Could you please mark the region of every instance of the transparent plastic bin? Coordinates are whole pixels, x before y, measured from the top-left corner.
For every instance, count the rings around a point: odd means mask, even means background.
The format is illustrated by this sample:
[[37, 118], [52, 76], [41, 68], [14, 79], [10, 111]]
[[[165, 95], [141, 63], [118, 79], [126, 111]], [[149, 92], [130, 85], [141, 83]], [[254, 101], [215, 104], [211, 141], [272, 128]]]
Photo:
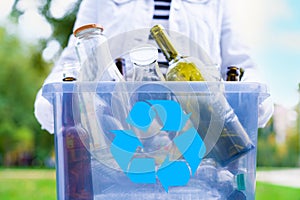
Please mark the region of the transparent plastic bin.
[[[109, 82], [81, 82], [48, 83], [43, 89], [43, 95], [53, 106], [54, 112], [56, 157], [57, 191], [58, 199], [80, 199], [84, 200], [93, 199], [191, 199], [255, 199], [256, 150], [258, 123], [258, 104], [269, 96], [266, 85], [256, 83], [198, 82], [127, 82], [123, 83]], [[213, 109], [215, 103], [221, 96], [226, 99], [251, 141], [252, 148], [248, 151], [233, 157], [225, 163], [217, 161], [214, 150], [219, 140], [223, 137], [222, 132], [226, 126], [226, 111]], [[226, 142], [222, 149], [226, 150]]]

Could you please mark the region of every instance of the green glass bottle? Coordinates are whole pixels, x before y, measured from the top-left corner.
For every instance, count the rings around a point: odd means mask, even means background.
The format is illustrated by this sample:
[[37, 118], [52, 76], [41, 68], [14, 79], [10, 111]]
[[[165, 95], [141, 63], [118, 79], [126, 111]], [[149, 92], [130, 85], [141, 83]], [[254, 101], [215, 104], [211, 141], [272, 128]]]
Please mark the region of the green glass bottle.
[[[224, 166], [244, 155], [254, 148], [254, 146], [247, 133], [234, 112], [224, 95], [215, 95], [211, 102], [208, 101], [200, 102], [201, 112], [204, 116], [200, 116], [200, 122], [198, 125], [199, 132], [207, 147], [213, 146], [207, 157], [212, 157], [220, 164]], [[150, 30], [151, 35], [154, 39], [168, 61], [169, 63], [169, 67], [166, 76], [166, 81], [206, 81], [203, 75], [197, 67], [195, 63], [191, 62], [187, 56], [183, 56], [178, 53], [172, 44], [164, 28], [160, 25], [155, 25]], [[202, 118], [211, 116], [212, 114], [217, 115], [217, 118], [222, 119], [224, 118], [224, 126], [219, 138], [209, 138], [213, 140], [206, 140], [206, 133], [210, 125], [202, 124], [206, 119], [203, 120]], [[193, 108], [194, 103], [192, 102], [192, 98], [187, 98], [186, 105], [187, 108]], [[210, 123], [210, 119], [206, 122]], [[215, 143], [214, 139], [218, 141]]]
[[203, 81], [205, 80], [202, 75], [200, 71], [194, 63], [190, 61], [188, 57], [183, 56], [179, 54], [178, 53], [172, 44], [167, 34], [166, 33], [164, 28], [160, 25], [156, 25], [151, 28], [150, 32], [152, 36], [153, 37], [165, 56], [169, 63], [169, 67], [166, 76], [166, 80], [169, 81]]

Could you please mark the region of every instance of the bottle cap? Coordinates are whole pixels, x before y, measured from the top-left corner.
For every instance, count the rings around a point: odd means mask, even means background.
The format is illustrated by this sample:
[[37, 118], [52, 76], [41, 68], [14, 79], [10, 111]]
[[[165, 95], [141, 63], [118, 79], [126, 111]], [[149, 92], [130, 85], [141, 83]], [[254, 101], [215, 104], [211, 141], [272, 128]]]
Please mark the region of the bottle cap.
[[246, 190], [245, 177], [246, 176], [242, 173], [243, 174], [239, 174], [236, 176], [237, 186], [238, 190]]
[[92, 28], [101, 29], [99, 30], [103, 31], [103, 26], [102, 26], [98, 24], [88, 24], [81, 26], [76, 29], [75, 30], [73, 34], [74, 34], [75, 37], [79, 32]]
[[158, 59], [158, 49], [155, 47], [151, 45], [147, 44], [143, 44], [143, 45], [138, 46], [131, 50], [130, 54], [130, 58], [132, 62], [138, 65], [148, 65], [154, 62]]

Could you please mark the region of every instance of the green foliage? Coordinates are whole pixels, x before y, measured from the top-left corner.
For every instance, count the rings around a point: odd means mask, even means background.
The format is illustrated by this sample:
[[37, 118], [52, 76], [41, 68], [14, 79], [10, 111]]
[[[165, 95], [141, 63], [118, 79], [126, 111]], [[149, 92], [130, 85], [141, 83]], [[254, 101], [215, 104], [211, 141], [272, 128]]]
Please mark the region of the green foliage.
[[[83, 0], [78, 0], [74, 3], [70, 9], [66, 11], [65, 15], [62, 18], [58, 19], [52, 16], [49, 10], [52, 2], [54, 2], [50, 0], [38, 0], [40, 6], [38, 8], [39, 11], [42, 16], [44, 16], [49, 23], [52, 27], [53, 31], [52, 36], [45, 41], [56, 40], [60, 43], [60, 44], [63, 49], [67, 44], [70, 35], [72, 34], [73, 30], [73, 26], [76, 19], [76, 15], [79, 8], [79, 6], [82, 1]], [[24, 13], [18, 9], [17, 5], [20, 0], [15, 0], [15, 5], [14, 3], [13, 9], [11, 13], [11, 16], [14, 21], [17, 21], [19, 17]]]
[[[32, 154], [34, 157], [36, 152], [40, 147], [40, 141], [35, 140], [39, 134], [47, 135], [41, 129], [35, 118], [33, 113], [34, 109], [33, 107], [36, 95], [38, 90], [41, 86], [49, 68], [48, 64], [41, 60], [40, 49], [34, 46], [31, 46], [19, 40], [19, 38], [15, 35], [8, 34], [4, 28], [0, 28], [0, 58], [1, 62], [0, 79], [0, 112], [1, 116], [0, 121], [0, 165], [7, 157], [14, 158], [18, 157], [24, 152]], [[43, 148], [49, 152], [53, 147], [53, 141], [49, 141]], [[16, 161], [12, 161], [7, 164], [17, 164]], [[41, 67], [36, 67], [38, 65]]]
[[73, 30], [73, 26], [76, 19], [76, 15], [79, 8], [79, 6], [82, 0], [77, 0], [77, 2], [73, 5], [71, 9], [67, 11], [63, 18], [59, 19], [54, 18], [50, 13], [49, 10], [51, 4], [51, 0], [47, 0], [45, 4], [39, 8], [41, 13], [47, 20], [52, 26], [53, 30], [52, 38], [49, 39], [54, 39], [58, 41], [61, 45], [64, 48], [67, 44], [69, 36], [72, 34]]
[[[33, 155], [33, 164], [42, 166], [46, 157], [53, 152], [53, 136], [41, 130], [40, 126], [34, 116], [34, 103], [36, 95], [48, 73], [52, 64], [44, 61], [42, 55], [43, 50], [45, 49], [48, 41], [53, 40], [57, 40], [61, 44], [62, 48], [66, 46], [74, 24], [79, 6], [82, 0], [77, 0], [69, 10], [65, 14], [62, 18], [58, 19], [54, 18], [49, 11], [50, 6], [53, 1], [49, 0], [38, 0], [37, 2], [39, 13], [44, 16], [52, 27], [53, 32], [51, 37], [39, 41], [37, 45], [33, 46], [21, 41], [16, 35], [8, 34], [6, 30], [0, 27], [0, 58], [1, 62], [0, 79], [0, 112], [1, 116], [0, 121], [0, 164], [19, 165], [17, 161], [24, 152]], [[19, 0], [15, 0], [10, 16], [12, 22], [17, 23], [19, 19], [25, 12], [18, 7]]]
[[273, 129], [273, 120], [271, 120], [269, 125], [265, 128], [259, 130], [258, 134], [257, 155], [257, 165], [260, 167], [297, 167], [299, 163], [299, 157], [300, 153], [299, 148], [299, 135], [296, 129], [292, 128], [288, 129], [286, 138], [285, 143], [279, 144], [277, 143], [275, 138], [276, 134]]

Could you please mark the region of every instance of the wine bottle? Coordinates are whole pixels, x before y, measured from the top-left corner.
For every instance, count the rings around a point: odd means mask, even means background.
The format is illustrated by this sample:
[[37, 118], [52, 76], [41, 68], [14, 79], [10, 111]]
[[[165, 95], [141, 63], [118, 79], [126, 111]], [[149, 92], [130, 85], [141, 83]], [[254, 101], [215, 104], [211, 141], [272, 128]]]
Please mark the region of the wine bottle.
[[[214, 114], [220, 119], [224, 119], [224, 127], [219, 137], [220, 138], [214, 138], [208, 137], [210, 141], [206, 141], [206, 133], [210, 126], [202, 127], [201, 116], [198, 130], [206, 145], [208, 151], [211, 149], [208, 156], [214, 158], [220, 164], [224, 166], [249, 152], [254, 146], [247, 133], [238, 119], [238, 118], [227, 101], [224, 95], [215, 95], [211, 103], [207, 102], [200, 102], [201, 110], [208, 116]], [[166, 77], [166, 81], [205, 81], [203, 75], [194, 63], [188, 60], [188, 56], [182, 56], [177, 52], [164, 28], [160, 25], [155, 25], [150, 29], [150, 33], [163, 53], [165, 57], [169, 62], [169, 66]], [[217, 139], [216, 144], [213, 140]], [[186, 102], [189, 104], [193, 105], [192, 103]]]
[[152, 27], [150, 31], [152, 36], [155, 40], [169, 63], [169, 67], [166, 76], [166, 80], [169, 81], [204, 81], [203, 75], [202, 75], [200, 71], [194, 63], [190, 61], [188, 57], [187, 56], [183, 56], [179, 54], [178, 53], [172, 44], [169, 38], [164, 29], [161, 25], [156, 25]]
[[[79, 120], [79, 116], [78, 112], [79, 106], [78, 98], [76, 93], [64, 93], [62, 99], [62, 130], [63, 146], [64, 184], [64, 188], [66, 199], [75, 200], [90, 200], [94, 199], [93, 191], [92, 178], [91, 159], [90, 154], [87, 147], [83, 143], [81, 139], [82, 136], [87, 136], [86, 130], [80, 125]], [[63, 82], [72, 82], [77, 79], [69, 73], [64, 73]]]

